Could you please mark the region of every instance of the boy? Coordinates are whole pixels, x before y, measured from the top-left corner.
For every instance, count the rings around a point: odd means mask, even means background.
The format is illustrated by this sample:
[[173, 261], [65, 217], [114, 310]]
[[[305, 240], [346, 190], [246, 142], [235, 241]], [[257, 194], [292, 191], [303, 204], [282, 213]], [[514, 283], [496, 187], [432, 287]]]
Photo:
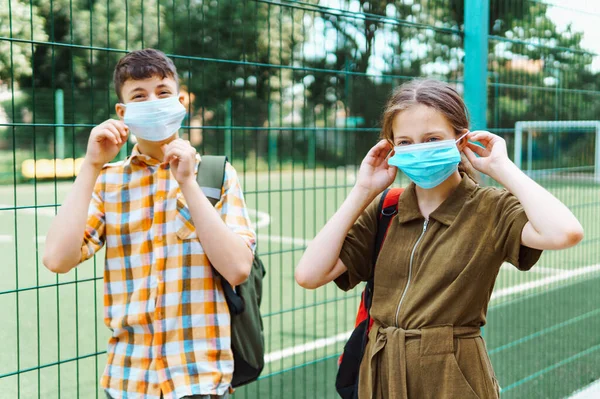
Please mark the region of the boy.
[[[65, 273], [93, 255], [106, 244], [104, 283], [105, 324], [113, 331], [108, 347], [108, 362], [101, 382], [108, 398], [198, 399], [221, 398], [228, 396], [233, 370], [233, 356], [230, 346], [230, 317], [217, 272], [233, 286], [241, 284], [250, 273], [255, 245], [255, 238], [235, 169], [228, 163], [220, 202], [213, 208], [197, 183], [195, 173], [201, 158], [189, 143], [177, 137], [185, 113], [176, 70], [172, 61], [159, 51], [147, 49], [130, 53], [120, 60], [114, 71], [115, 89], [120, 102], [115, 107], [119, 120], [110, 119], [92, 129], [83, 166], [71, 190], [52, 223], [47, 236], [43, 264], [55, 273]], [[130, 133], [136, 135], [137, 143], [125, 161], [108, 164], [125, 144]]]

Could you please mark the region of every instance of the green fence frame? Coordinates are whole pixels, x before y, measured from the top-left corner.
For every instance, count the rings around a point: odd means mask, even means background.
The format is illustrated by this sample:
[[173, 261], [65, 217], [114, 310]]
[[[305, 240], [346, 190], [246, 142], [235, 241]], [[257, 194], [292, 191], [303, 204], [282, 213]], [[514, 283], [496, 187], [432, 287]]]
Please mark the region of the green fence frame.
[[[130, 50], [151, 46], [165, 51], [176, 63], [183, 83], [194, 97], [182, 133], [205, 154], [226, 154], [240, 173], [246, 198], [258, 225], [258, 250], [268, 267], [263, 309], [269, 362], [260, 381], [237, 391], [235, 398], [333, 398], [337, 357], [353, 324], [359, 292], [341, 293], [332, 286], [309, 292], [293, 285], [293, 269], [307, 243], [336, 209], [352, 186], [362, 157], [378, 137], [380, 112], [391, 88], [416, 76], [435, 76], [462, 89], [474, 129], [487, 129], [505, 137], [511, 155], [515, 149], [515, 123], [535, 120], [558, 121], [597, 120], [600, 113], [600, 74], [596, 69], [600, 55], [584, 47], [576, 29], [566, 33], [547, 16], [554, 12], [572, 13], [575, 18], [600, 18], [600, 14], [539, 0], [409, 0], [387, 1], [251, 0], [247, 1], [113, 0], [0, 0], [0, 256], [5, 260], [0, 283], [0, 316], [7, 322], [0, 331], [5, 348], [0, 350], [0, 398], [102, 398], [99, 382], [105, 362], [107, 330], [102, 320], [103, 262], [101, 255], [66, 275], [52, 276], [41, 264], [44, 233], [72, 178], [41, 177], [43, 170], [58, 173], [59, 163], [49, 164], [42, 159], [63, 159], [66, 174], [83, 154], [89, 129], [115, 113], [110, 74], [117, 59]], [[491, 304], [484, 336], [505, 398], [560, 398], [600, 378], [600, 336], [593, 333], [600, 325], [598, 278], [600, 259], [600, 188], [588, 179], [593, 167], [593, 134], [559, 130], [533, 133], [532, 154], [521, 154], [534, 168], [549, 171], [535, 178], [569, 205], [585, 225], [586, 239], [571, 251], [544, 254], [538, 270], [525, 274], [503, 269]], [[31, 167], [36, 178], [24, 176], [23, 161], [34, 160]], [[600, 24], [584, 35], [599, 34]], [[482, 184], [494, 184], [483, 176]], [[407, 184], [402, 176], [396, 184]]]

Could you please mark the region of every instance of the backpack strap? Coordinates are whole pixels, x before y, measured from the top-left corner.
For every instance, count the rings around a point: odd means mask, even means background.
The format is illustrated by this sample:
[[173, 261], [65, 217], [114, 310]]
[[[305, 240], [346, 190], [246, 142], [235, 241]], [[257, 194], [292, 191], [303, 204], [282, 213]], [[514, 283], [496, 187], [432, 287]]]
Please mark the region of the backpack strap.
[[[378, 208], [377, 231], [375, 245], [373, 253], [373, 267], [375, 267], [380, 251], [386, 237], [390, 225], [393, 218], [397, 212], [397, 207], [400, 196], [403, 192], [403, 188], [391, 188], [384, 191], [379, 203]], [[374, 277], [373, 277], [367, 281], [367, 289], [370, 295], [364, 296], [369, 299], [365, 305], [366, 309], [370, 309], [374, 286]]]
[[[197, 178], [197, 182], [205, 195], [214, 207], [218, 203], [221, 198], [222, 189], [224, 182], [227, 156], [218, 156], [206, 155], [201, 157], [200, 163], [198, 167]], [[235, 290], [226, 279], [220, 276], [225, 297], [227, 301], [231, 313], [235, 315], [242, 313], [245, 308], [245, 304], [243, 298], [237, 294]], [[217, 274], [219, 273], [213, 268]]]
[[384, 194], [383, 194], [378, 207], [378, 226], [374, 254], [373, 264], [375, 265], [380, 251], [384, 241], [391, 221], [396, 214], [399, 198], [403, 191], [403, 188], [393, 188], [385, 190]]
[[225, 156], [211, 156], [207, 155], [202, 157], [198, 168], [197, 181], [205, 195], [214, 207], [220, 199], [225, 176], [225, 172], [227, 157]]

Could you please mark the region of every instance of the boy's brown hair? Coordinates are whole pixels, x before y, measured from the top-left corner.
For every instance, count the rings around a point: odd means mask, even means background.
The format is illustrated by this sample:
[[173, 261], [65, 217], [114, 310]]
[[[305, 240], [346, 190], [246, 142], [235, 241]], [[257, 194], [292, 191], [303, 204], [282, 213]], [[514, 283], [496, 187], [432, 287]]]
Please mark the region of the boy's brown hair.
[[145, 79], [157, 76], [163, 79], [168, 77], [174, 79], [179, 89], [179, 80], [176, 68], [172, 60], [159, 50], [148, 48], [142, 50], [138, 50], [131, 52], [120, 59], [115, 68], [113, 78], [116, 93], [120, 102], [123, 102], [121, 90], [125, 82], [130, 79], [137, 80]]

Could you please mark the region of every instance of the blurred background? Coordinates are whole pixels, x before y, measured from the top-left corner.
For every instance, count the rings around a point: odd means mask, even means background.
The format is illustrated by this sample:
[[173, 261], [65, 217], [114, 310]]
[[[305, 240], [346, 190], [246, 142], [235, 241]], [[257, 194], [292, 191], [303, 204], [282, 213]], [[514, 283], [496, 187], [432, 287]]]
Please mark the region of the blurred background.
[[[226, 154], [239, 172], [259, 240], [258, 251], [267, 266], [263, 311], [268, 365], [259, 381], [237, 391], [235, 398], [336, 398], [334, 385], [338, 357], [353, 325], [361, 288], [343, 294], [332, 285], [308, 292], [295, 285], [292, 272], [306, 245], [336, 209], [352, 186], [361, 160], [378, 138], [382, 108], [392, 88], [414, 77], [434, 77], [452, 83], [466, 99], [475, 129], [487, 129], [506, 138], [510, 155], [518, 165], [568, 205], [584, 225], [586, 236], [581, 245], [562, 252], [547, 252], [533, 270], [524, 274], [509, 265], [501, 269], [483, 333], [505, 398], [564, 398], [583, 388], [590, 396], [600, 378], [600, 67], [600, 5], [587, 0], [321, 0], [0, 0], [0, 307], [0, 360], [0, 398], [103, 398], [99, 383], [106, 360], [105, 351], [109, 333], [103, 322], [103, 252], [66, 275], [53, 275], [40, 264], [46, 230], [79, 168], [91, 128], [116, 114], [112, 74], [116, 62], [128, 51], [148, 47], [159, 48], [174, 60], [180, 75], [188, 113], [180, 133], [204, 154]], [[134, 143], [130, 142], [117, 159], [124, 159]], [[407, 185], [408, 179], [399, 175], [396, 185]], [[482, 175], [482, 184], [495, 184]]]

